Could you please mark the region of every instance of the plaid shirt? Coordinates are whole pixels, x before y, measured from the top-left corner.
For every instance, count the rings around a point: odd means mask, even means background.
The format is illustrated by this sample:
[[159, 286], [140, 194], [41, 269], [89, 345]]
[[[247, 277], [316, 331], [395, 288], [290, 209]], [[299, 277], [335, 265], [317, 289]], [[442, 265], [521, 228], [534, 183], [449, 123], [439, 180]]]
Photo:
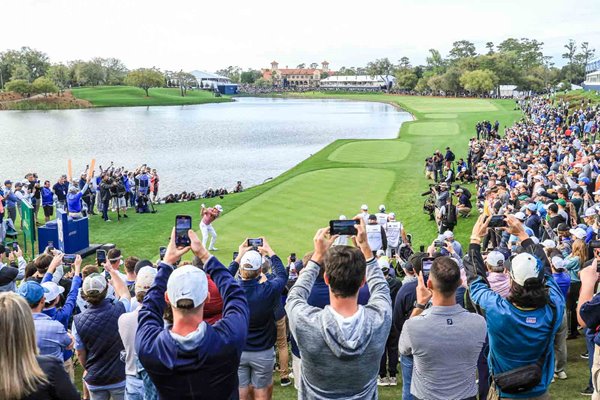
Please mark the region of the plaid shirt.
[[37, 344], [41, 355], [51, 355], [63, 361], [63, 350], [71, 344], [71, 338], [69, 337], [65, 328], [61, 323], [42, 313], [34, 313], [33, 316], [36, 332]]

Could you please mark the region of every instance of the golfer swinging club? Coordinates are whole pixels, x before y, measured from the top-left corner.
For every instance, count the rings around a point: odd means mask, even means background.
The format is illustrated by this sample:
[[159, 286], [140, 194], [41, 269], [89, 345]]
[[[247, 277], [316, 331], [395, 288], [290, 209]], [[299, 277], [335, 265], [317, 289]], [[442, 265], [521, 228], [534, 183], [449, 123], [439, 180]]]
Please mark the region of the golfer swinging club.
[[219, 250], [214, 247], [217, 237], [216, 231], [212, 226], [212, 222], [217, 218], [223, 210], [222, 206], [217, 204], [215, 207], [206, 208], [205, 204], [202, 204], [200, 214], [201, 212], [201, 219], [200, 228], [202, 236], [202, 244], [206, 249], [206, 244], [209, 234], [211, 237], [210, 243], [208, 249], [214, 251]]

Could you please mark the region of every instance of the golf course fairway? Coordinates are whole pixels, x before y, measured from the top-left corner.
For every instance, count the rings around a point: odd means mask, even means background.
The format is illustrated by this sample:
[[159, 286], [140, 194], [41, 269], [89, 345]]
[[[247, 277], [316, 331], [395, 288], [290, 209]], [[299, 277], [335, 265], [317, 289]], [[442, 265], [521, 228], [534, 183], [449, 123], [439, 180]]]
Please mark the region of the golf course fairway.
[[[130, 211], [130, 218], [121, 222], [104, 223], [98, 216], [90, 219], [90, 238], [93, 243], [114, 243], [126, 254], [156, 260], [159, 246], [166, 244], [177, 214], [192, 214], [194, 228], [198, 230], [200, 205], [203, 201], [208, 205], [222, 204], [225, 213], [213, 223], [218, 235], [216, 255], [224, 262], [230, 262], [232, 253], [247, 236], [264, 236], [269, 240], [276, 252], [285, 257], [292, 251], [300, 255], [311, 249], [313, 236], [316, 230], [342, 214], [351, 217], [358, 213], [361, 204], [368, 204], [371, 212], [375, 212], [379, 204], [385, 204], [388, 211], [394, 211], [413, 238], [413, 245], [428, 244], [435, 238], [435, 226], [422, 211], [423, 198], [421, 194], [429, 188], [424, 176], [424, 159], [435, 150], [450, 146], [458, 158], [465, 156], [468, 139], [474, 134], [476, 122], [482, 120], [499, 121], [501, 129], [521, 117], [520, 111], [514, 111], [514, 100], [462, 99], [404, 96], [377, 94], [339, 94], [308, 93], [299, 96], [305, 98], [330, 98], [391, 103], [413, 114], [416, 120], [402, 124], [397, 140], [337, 140], [272, 181], [249, 189], [241, 193], [213, 199], [157, 206], [158, 214], [136, 214]], [[474, 218], [460, 220], [456, 231], [458, 240], [464, 240], [468, 237]]]

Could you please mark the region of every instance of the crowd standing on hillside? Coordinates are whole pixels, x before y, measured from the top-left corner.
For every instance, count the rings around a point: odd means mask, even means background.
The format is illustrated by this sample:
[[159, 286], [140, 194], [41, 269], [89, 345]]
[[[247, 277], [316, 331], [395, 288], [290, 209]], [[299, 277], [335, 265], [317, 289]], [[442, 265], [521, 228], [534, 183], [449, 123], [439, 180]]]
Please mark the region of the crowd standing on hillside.
[[[43, 209], [44, 221], [48, 222], [54, 218], [57, 208], [66, 211], [72, 219], [101, 214], [104, 221], [110, 222], [109, 212], [116, 213], [117, 218], [127, 218], [127, 210], [132, 209], [139, 213], [148, 213], [154, 211], [153, 205], [160, 203], [172, 203], [207, 198], [222, 197], [230, 192], [224, 188], [215, 189], [209, 188], [200, 194], [185, 192], [159, 197], [160, 179], [156, 169], [150, 168], [145, 164], [134, 169], [116, 168], [112, 164], [104, 170], [100, 165], [98, 172], [89, 170], [88, 166], [79, 176], [68, 177], [62, 174], [54, 184], [49, 180], [42, 181], [36, 172], [26, 174], [23, 180], [6, 179], [0, 189], [0, 241], [4, 241], [5, 237], [15, 235], [17, 230], [15, 223], [21, 212], [21, 203], [26, 199], [32, 206], [37, 225], [41, 225], [42, 221], [38, 219], [39, 210]], [[238, 181], [231, 192], [238, 193], [243, 191], [242, 182]]]
[[[450, 204], [465, 219], [476, 210], [464, 209], [465, 185], [450, 193], [452, 182], [445, 180], [457, 163], [451, 149], [434, 154], [433, 168], [427, 175], [441, 183], [430, 190], [435, 198], [434, 216], [442, 222], [430, 245], [415, 250], [403, 224], [382, 204], [374, 214], [365, 203], [354, 217], [356, 235], [334, 236], [327, 227], [316, 231], [311, 252], [300, 258], [278, 254], [264, 237], [259, 247], [245, 239], [227, 266], [204, 246], [220, 210], [203, 207], [203, 241], [190, 229], [190, 246], [176, 247], [174, 230], [163, 258], [156, 263], [110, 250], [104, 264], [83, 266], [79, 257], [70, 265], [58, 251], [48, 251], [27, 264], [19, 248], [0, 248], [0, 334], [1, 348], [0, 399], [79, 399], [73, 383], [73, 354], [84, 368], [84, 398], [97, 399], [232, 399], [271, 399], [277, 362], [281, 386], [295, 385], [300, 399], [376, 399], [379, 387], [397, 386], [400, 373], [403, 399], [548, 399], [552, 382], [569, 378], [566, 341], [583, 333], [588, 350], [589, 384], [582, 392], [600, 400], [600, 296], [595, 294], [598, 281], [600, 184], [600, 144], [595, 138], [599, 119], [598, 108], [583, 104], [577, 107], [543, 98], [520, 102], [526, 118], [499, 134], [499, 124], [479, 123], [476, 129], [486, 134], [471, 140], [465, 168], [476, 183], [475, 195], [479, 214], [468, 243], [458, 243], [444, 215]], [[194, 261], [180, 261], [190, 252]], [[451, 202], [453, 194], [461, 207]]]

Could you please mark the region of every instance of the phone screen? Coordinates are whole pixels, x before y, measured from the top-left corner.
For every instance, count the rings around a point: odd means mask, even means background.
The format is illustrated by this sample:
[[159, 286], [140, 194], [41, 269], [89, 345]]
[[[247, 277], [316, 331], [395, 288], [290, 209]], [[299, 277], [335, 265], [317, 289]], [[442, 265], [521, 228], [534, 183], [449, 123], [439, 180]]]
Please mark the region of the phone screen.
[[506, 220], [504, 215], [493, 215], [490, 220], [488, 226], [492, 228], [506, 227], [507, 225]]
[[54, 250], [54, 246], [53, 241], [48, 241], [47, 246], [48, 250], [50, 251]]
[[354, 220], [330, 220], [330, 235], [347, 235], [352, 236], [357, 234], [355, 226], [358, 222]]
[[18, 244], [17, 242], [13, 242], [12, 245], [13, 251], [17, 252], [19, 248], [18, 249]]
[[251, 238], [253, 239], [248, 239], [248, 246], [251, 247], [255, 248], [262, 247], [263, 245], [263, 239], [261, 238]]
[[432, 258], [424, 258], [422, 261], [422, 270], [424, 282], [426, 285], [428, 280], [432, 264], [434, 259]]
[[68, 254], [70, 255], [64, 255], [63, 258], [63, 263], [66, 264], [73, 264], [75, 260], [76, 256], [72, 254]]
[[96, 257], [98, 265], [100, 266], [106, 262], [106, 251], [104, 250], [97, 250], [96, 253]]
[[188, 231], [192, 228], [192, 220], [191, 216], [185, 215], [177, 215], [176, 218], [176, 238], [175, 243], [177, 247], [188, 247], [191, 243], [190, 239], [188, 235]]
[[164, 256], [166, 253], [166, 247], [162, 246], [159, 248], [159, 252], [160, 260], [163, 260]]

